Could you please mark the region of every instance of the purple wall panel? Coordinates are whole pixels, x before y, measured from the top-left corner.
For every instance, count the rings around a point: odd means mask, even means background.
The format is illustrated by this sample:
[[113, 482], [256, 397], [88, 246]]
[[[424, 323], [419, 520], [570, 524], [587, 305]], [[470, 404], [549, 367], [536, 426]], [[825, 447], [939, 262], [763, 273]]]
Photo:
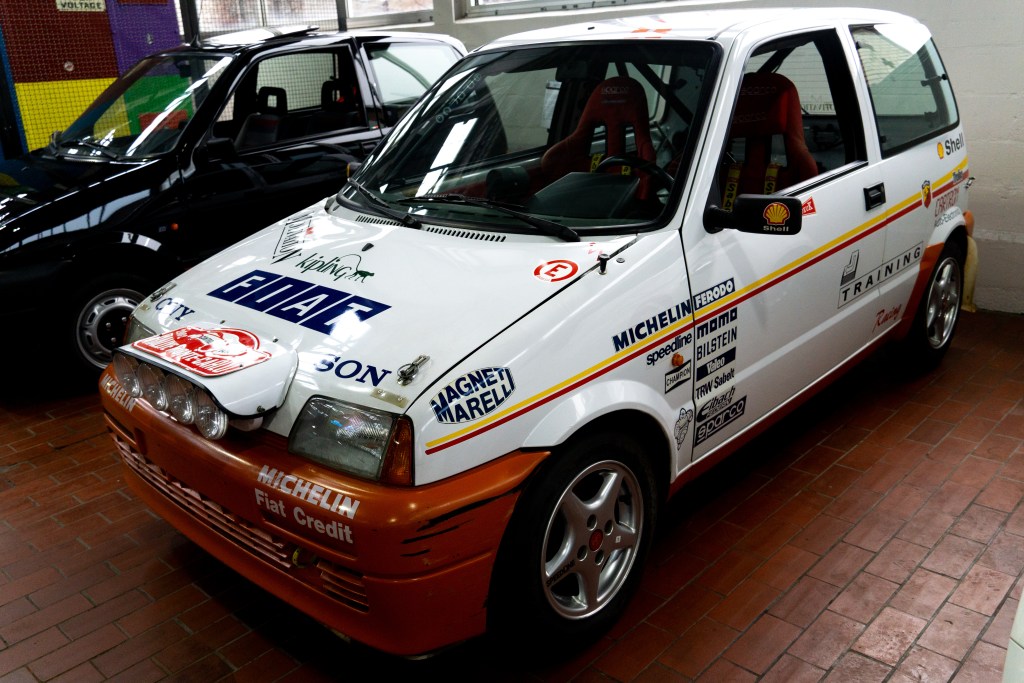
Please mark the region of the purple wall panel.
[[121, 75], [141, 58], [151, 53], [177, 45], [181, 43], [173, 0], [167, 0], [162, 4], [134, 4], [124, 3], [119, 0], [107, 0], [106, 5], [108, 12], [118, 71]]

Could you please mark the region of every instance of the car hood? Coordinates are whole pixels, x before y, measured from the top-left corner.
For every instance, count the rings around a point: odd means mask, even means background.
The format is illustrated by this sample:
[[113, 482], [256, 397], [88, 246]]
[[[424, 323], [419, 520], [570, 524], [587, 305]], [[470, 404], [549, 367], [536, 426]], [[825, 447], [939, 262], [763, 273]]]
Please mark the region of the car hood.
[[37, 235], [48, 234], [58, 227], [67, 232], [97, 225], [118, 217], [124, 209], [151, 195], [151, 188], [160, 184], [154, 180], [167, 165], [168, 160], [153, 159], [141, 162], [119, 162], [54, 158], [37, 151], [21, 157], [0, 162], [0, 226], [7, 228], [14, 226], [19, 230], [0, 230], [0, 252], [19, 242], [24, 242]]
[[[512, 324], [597, 268], [599, 253], [615, 254], [635, 239], [632, 235], [597, 242], [566, 243], [538, 234], [519, 235], [426, 226], [418, 230], [384, 219], [337, 210], [335, 216], [318, 209], [296, 215], [224, 251], [178, 278], [173, 289], [155, 294], [137, 310], [136, 317], [149, 328], [162, 333], [182, 326], [241, 329], [294, 356], [294, 376], [287, 401], [300, 407], [309, 395], [324, 394], [381, 408], [405, 408], [431, 384]], [[255, 368], [238, 371], [237, 376], [264, 385], [277, 380], [260, 377]], [[206, 386], [217, 395], [216, 382]], [[230, 396], [217, 396], [225, 405]]]

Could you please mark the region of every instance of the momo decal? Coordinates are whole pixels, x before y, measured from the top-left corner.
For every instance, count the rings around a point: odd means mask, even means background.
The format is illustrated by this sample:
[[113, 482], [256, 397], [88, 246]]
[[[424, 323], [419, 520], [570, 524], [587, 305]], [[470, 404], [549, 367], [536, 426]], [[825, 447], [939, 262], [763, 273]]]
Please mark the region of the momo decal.
[[387, 375], [391, 374], [392, 370], [380, 369], [375, 366], [363, 363], [354, 359], [343, 359], [339, 356], [329, 356], [318, 361], [314, 367], [317, 372], [329, 372], [333, 371], [334, 375], [341, 379], [353, 379], [357, 382], [366, 384], [368, 380], [375, 388]]
[[135, 404], [136, 399], [119, 383], [115, 377], [111, 375], [102, 384], [102, 388], [106, 394], [128, 412], [131, 412]]
[[271, 358], [272, 353], [260, 349], [260, 342], [257, 336], [245, 330], [229, 328], [209, 329], [184, 327], [134, 342], [132, 347], [203, 377], [213, 377], [228, 374], [263, 362]]
[[210, 296], [246, 307], [327, 334], [347, 316], [353, 316], [360, 321], [364, 321], [389, 309], [389, 305], [345, 292], [260, 270], [255, 270], [209, 292]]
[[694, 433], [694, 447], [706, 440], [743, 415], [745, 411], [746, 395], [733, 402], [736, 390], [734, 386], [728, 393], [717, 396], [702, 407], [697, 414], [697, 427]]
[[677, 445], [677, 449], [681, 450], [689, 427], [693, 419], [693, 411], [685, 408], [681, 409], [678, 417], [675, 423], [674, 434]]
[[186, 306], [181, 299], [169, 297], [161, 300], [152, 307], [156, 310], [164, 312], [161, 318], [166, 317], [165, 321], [173, 319], [174, 321], [179, 322], [185, 317], [195, 312], [195, 310]]
[[733, 278], [730, 278], [716, 285], [693, 296], [693, 311], [696, 312], [705, 307], [721, 299], [735, 291], [735, 284]]
[[312, 219], [312, 212], [292, 217], [286, 221], [273, 253], [275, 259], [284, 254], [298, 250], [304, 242], [308, 241], [313, 236]]
[[[838, 308], [841, 308], [907, 268], [920, 261], [923, 251], [923, 243], [919, 243], [857, 279], [857, 260], [851, 255], [851, 261], [844, 269], [840, 284]], [[854, 252], [854, 256], [859, 256], [859, 252]]]
[[446, 424], [463, 423], [481, 418], [491, 413], [504, 403], [515, 390], [515, 385], [510, 369], [502, 367], [489, 367], [467, 373], [457, 378], [440, 390], [430, 403], [438, 422]]
[[650, 353], [646, 357], [646, 365], [651, 366], [667, 356], [674, 354], [674, 352], [686, 345], [692, 344], [693, 338], [691, 333], [685, 333], [676, 337], [669, 343]]
[[274, 260], [273, 263], [279, 263], [293, 258], [304, 257], [292, 264], [305, 274], [311, 271], [328, 275], [336, 282], [342, 279], [363, 282], [374, 274], [363, 267], [361, 255], [355, 253], [329, 257], [315, 253], [307, 255], [299, 249], [283, 254]]
[[668, 393], [672, 390], [690, 379], [692, 375], [691, 370], [692, 366], [690, 361], [685, 361], [679, 367], [674, 367], [665, 374], [665, 386], [664, 393]]
[[612, 337], [614, 348], [616, 352], [620, 351], [677, 322], [692, 315], [692, 310], [689, 302], [685, 301], [677, 304], [671, 308], [662, 311], [646, 320], [640, 322]]
[[694, 379], [695, 383], [694, 392], [697, 399], [705, 398], [716, 389], [722, 387], [735, 376], [735, 367], [730, 367], [735, 362], [738, 336], [738, 309], [733, 308], [714, 316], [698, 324], [696, 329], [697, 341], [694, 351], [695, 375]]
[[550, 282], [557, 282], [568, 279], [578, 272], [579, 267], [575, 262], [562, 259], [548, 261], [538, 266], [534, 271], [534, 276], [543, 281]]

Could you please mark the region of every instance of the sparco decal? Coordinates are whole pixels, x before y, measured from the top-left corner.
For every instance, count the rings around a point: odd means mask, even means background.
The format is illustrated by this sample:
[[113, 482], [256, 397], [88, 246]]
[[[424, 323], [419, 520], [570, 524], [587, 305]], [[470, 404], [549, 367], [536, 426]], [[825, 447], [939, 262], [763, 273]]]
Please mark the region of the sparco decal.
[[689, 302], [684, 301], [624, 330], [617, 335], [612, 337], [614, 348], [616, 353], [681, 320], [692, 315], [692, 310]]
[[[863, 276], [854, 280], [850, 276], [856, 274], [856, 262], [851, 259], [851, 264], [847, 265], [842, 278], [839, 293], [838, 307], [841, 308], [919, 261], [923, 252], [923, 243], [919, 243], [886, 262]], [[848, 272], [852, 264], [853, 272]], [[846, 284], [842, 280], [847, 280]]]
[[351, 519], [355, 517], [360, 501], [333, 490], [296, 476], [265, 465], [257, 475], [257, 482], [294, 498], [319, 507], [340, 517]]
[[695, 433], [694, 447], [705, 441], [731, 423], [742, 416], [745, 410], [746, 396], [739, 399], [735, 402], [703, 423], [698, 423]]
[[488, 415], [502, 405], [515, 390], [514, 380], [509, 369], [502, 367], [489, 367], [466, 373], [443, 387], [440, 392], [429, 402], [439, 423], [449, 424], [468, 422]]
[[327, 372], [332, 371], [339, 379], [353, 379], [357, 382], [366, 384], [368, 379], [373, 386], [378, 386], [383, 379], [393, 371], [381, 369], [369, 364], [365, 364], [355, 359], [343, 359], [339, 356], [324, 357], [315, 364], [314, 369], [319, 372]]
[[275, 247], [273, 255], [276, 258], [284, 254], [298, 250], [304, 242], [308, 241], [313, 236], [312, 213], [306, 213], [292, 217], [286, 221], [279, 239]]
[[733, 278], [730, 278], [716, 285], [693, 296], [693, 311], [696, 312], [705, 307], [721, 299], [735, 291], [735, 286]]
[[210, 296], [237, 304], [329, 335], [336, 325], [352, 318], [364, 321], [389, 309], [390, 305], [345, 292], [260, 270], [254, 270], [210, 292]]

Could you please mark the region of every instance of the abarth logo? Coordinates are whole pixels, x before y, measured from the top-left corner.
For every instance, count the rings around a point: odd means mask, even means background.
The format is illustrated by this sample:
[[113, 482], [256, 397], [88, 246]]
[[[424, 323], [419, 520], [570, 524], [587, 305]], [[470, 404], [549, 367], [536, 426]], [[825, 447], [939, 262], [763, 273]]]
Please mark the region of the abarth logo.
[[925, 180], [921, 186], [921, 193], [923, 205], [927, 209], [930, 205], [932, 196], [931, 193], [930, 180]]

